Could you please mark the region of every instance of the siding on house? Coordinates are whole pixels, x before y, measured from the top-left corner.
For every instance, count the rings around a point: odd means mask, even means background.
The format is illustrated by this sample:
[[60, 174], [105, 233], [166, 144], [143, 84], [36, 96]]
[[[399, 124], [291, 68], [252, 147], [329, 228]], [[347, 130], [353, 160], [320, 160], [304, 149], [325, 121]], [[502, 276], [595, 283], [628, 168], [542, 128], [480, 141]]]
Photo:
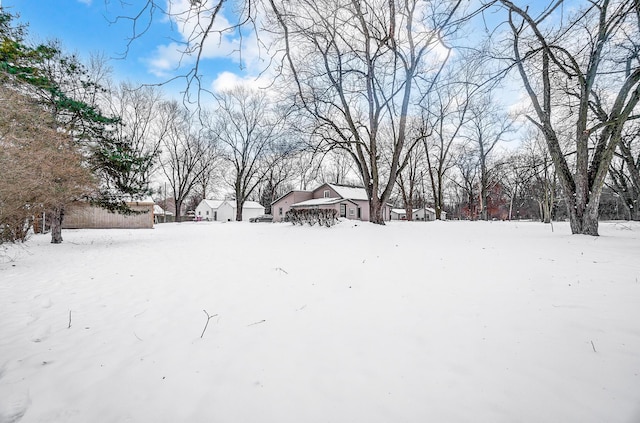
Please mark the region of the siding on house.
[[220, 220], [217, 214], [217, 210], [220, 205], [225, 201], [223, 200], [215, 200], [203, 199], [198, 205], [195, 210], [196, 216], [197, 219], [211, 221]]
[[[228, 221], [236, 221], [236, 205], [235, 200], [211, 200], [205, 199], [200, 202], [195, 211], [198, 219], [203, 220], [227, 222]], [[263, 206], [257, 202], [253, 201], [245, 201], [243, 208], [243, 220], [247, 220], [251, 218], [263, 215], [265, 210]]]
[[225, 201], [218, 207], [217, 214], [217, 220], [222, 222], [235, 221], [235, 208], [230, 205], [229, 202]]
[[[272, 203], [272, 211], [275, 222], [280, 222], [284, 220], [286, 212], [294, 205], [297, 207], [303, 207], [307, 206], [334, 209], [339, 213], [340, 209], [339, 201], [345, 204], [347, 208], [345, 218], [350, 219], [366, 221], [370, 220], [369, 202], [365, 189], [361, 187], [349, 187], [326, 183], [321, 185], [312, 191], [291, 191]], [[389, 221], [390, 217], [390, 207], [385, 206], [383, 211], [384, 219]], [[320, 200], [327, 198], [328, 200], [327, 204], [306, 203], [307, 201], [315, 199]]]
[[65, 229], [138, 229], [153, 228], [154, 223], [153, 202], [133, 202], [127, 203], [132, 210], [145, 212], [140, 214], [126, 215], [116, 213], [112, 213], [102, 208], [91, 206], [90, 204], [77, 202], [66, 207], [62, 228]]
[[283, 222], [287, 211], [291, 210], [291, 205], [305, 201], [313, 198], [313, 193], [310, 191], [295, 190], [288, 193], [276, 200], [272, 204], [273, 222]]

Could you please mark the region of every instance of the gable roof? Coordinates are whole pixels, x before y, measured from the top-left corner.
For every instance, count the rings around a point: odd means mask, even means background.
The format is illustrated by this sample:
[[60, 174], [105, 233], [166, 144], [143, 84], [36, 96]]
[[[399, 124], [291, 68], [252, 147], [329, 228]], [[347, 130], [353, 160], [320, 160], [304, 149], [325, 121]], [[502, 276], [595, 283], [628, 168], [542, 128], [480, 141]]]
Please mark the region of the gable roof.
[[[222, 204], [226, 203], [235, 209], [236, 208], [236, 204], [235, 200], [219, 200], [205, 199], [201, 201], [211, 208], [215, 210], [219, 208]], [[260, 203], [253, 201], [245, 201], [243, 205], [243, 209], [262, 209], [264, 208]]]
[[291, 194], [300, 193], [311, 193], [314, 191], [306, 190], [290, 190], [290, 191], [271, 202], [272, 205]]
[[205, 199], [203, 200], [202, 200], [206, 205], [212, 209], [216, 209], [225, 201], [223, 200], [217, 200], [209, 199]]
[[333, 189], [338, 195], [345, 199], [358, 200], [368, 200], [368, 196], [365, 189], [362, 187], [345, 186], [341, 185], [331, 184], [326, 184]]
[[153, 213], [157, 215], [173, 215], [175, 214], [169, 211], [165, 211], [162, 207], [157, 204], [155, 204]]
[[[245, 201], [243, 205], [243, 209], [264, 209], [264, 205], [263, 207], [260, 203], [253, 201]], [[235, 208], [235, 202], [232, 202], [234, 206]]]
[[291, 207], [298, 207], [315, 206], [330, 205], [338, 203], [346, 200], [353, 203], [353, 201], [347, 199], [341, 198], [316, 198], [296, 203], [291, 205]]

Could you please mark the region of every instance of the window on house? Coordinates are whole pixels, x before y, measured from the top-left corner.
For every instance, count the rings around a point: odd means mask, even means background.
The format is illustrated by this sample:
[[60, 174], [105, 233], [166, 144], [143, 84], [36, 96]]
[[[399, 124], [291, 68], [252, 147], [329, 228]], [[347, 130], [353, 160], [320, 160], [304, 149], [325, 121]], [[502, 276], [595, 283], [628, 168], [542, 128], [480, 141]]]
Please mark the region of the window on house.
[[201, 211], [198, 211], [198, 215], [201, 215]]
[[350, 216], [354, 216], [355, 214], [355, 210], [352, 208], [349, 209], [349, 214]]
[[283, 213], [283, 209], [281, 206], [279, 209], [279, 215], [281, 216]]
[[208, 216], [209, 216], [209, 212], [207, 209], [206, 214]]
[[340, 204], [340, 217], [346, 217], [346, 204]]
[[330, 190], [324, 190], [324, 198], [329, 198], [330, 196]]

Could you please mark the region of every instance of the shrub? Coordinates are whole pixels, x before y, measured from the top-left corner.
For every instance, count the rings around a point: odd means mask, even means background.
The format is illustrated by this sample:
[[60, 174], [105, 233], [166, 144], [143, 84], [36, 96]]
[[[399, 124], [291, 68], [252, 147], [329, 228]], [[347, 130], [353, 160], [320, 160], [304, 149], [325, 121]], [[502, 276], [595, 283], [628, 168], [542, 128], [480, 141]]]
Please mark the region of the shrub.
[[337, 223], [337, 211], [334, 209], [321, 209], [315, 208], [313, 209], [292, 209], [286, 212], [285, 220], [295, 224], [303, 225], [306, 223], [312, 226], [317, 223], [322, 226], [330, 227]]

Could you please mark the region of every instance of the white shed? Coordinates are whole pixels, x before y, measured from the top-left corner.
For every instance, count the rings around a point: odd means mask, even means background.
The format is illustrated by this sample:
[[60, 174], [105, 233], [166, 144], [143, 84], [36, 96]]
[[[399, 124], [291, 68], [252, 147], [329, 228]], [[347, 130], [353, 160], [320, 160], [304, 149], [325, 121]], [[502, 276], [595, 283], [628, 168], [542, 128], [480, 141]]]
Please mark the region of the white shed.
[[391, 220], [406, 220], [406, 210], [404, 209], [398, 208], [394, 208], [392, 209], [391, 210]]
[[195, 215], [197, 220], [213, 221], [220, 220], [218, 216], [218, 210], [221, 204], [224, 203], [224, 200], [203, 199], [198, 205], [195, 210]]
[[[428, 221], [432, 221], [436, 220], [436, 213], [434, 209], [429, 207], [423, 208], [414, 209], [413, 214], [413, 220], [424, 221], [424, 220]], [[446, 212], [441, 210], [441, 220], [446, 220]]]
[[[215, 200], [203, 199], [195, 209], [196, 219], [201, 220], [226, 222], [236, 220], [236, 204], [235, 200]], [[243, 208], [243, 220], [247, 221], [251, 218], [263, 215], [265, 210], [264, 207], [257, 202], [251, 201], [245, 201]]]

